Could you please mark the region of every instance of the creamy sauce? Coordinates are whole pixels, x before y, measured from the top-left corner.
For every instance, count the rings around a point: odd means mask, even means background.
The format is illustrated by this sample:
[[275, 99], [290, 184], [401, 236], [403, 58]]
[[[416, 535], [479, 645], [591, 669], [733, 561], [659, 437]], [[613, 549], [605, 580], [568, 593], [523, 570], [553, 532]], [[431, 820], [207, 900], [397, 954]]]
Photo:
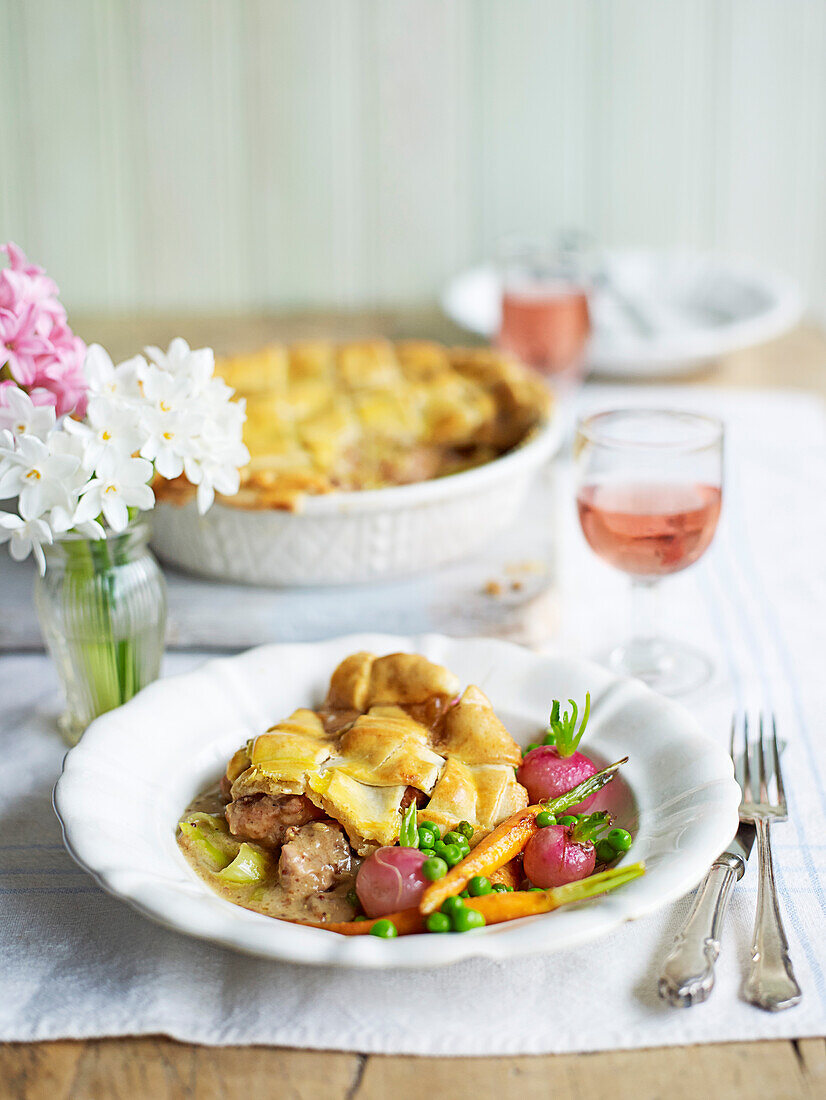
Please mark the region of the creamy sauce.
[[278, 871], [278, 853], [247, 840], [247, 845], [263, 857], [265, 864], [264, 876], [254, 883], [231, 883], [217, 873], [236, 857], [243, 842], [230, 833], [224, 817], [224, 802], [217, 785], [194, 798], [180, 821], [185, 822], [198, 813], [211, 815], [213, 820], [204, 824], [204, 832], [212, 846], [221, 853], [223, 860], [220, 864], [200, 840], [187, 835], [179, 829], [177, 840], [184, 857], [196, 873], [215, 893], [236, 905], [271, 917], [293, 921], [351, 921], [357, 912], [347, 898], [347, 893], [354, 886], [359, 860], [354, 855], [352, 871], [330, 890], [302, 896], [287, 892], [280, 885]]
[[[220, 859], [215, 858], [204, 844], [178, 830], [178, 844], [191, 867], [214, 892], [235, 904], [272, 917], [294, 921], [349, 921], [356, 915], [356, 910], [347, 899], [347, 892], [353, 888], [360, 860], [353, 852], [350, 872], [339, 876], [340, 881], [330, 890], [301, 895], [285, 890], [279, 881], [278, 866], [279, 852], [250, 841], [245, 842], [262, 856], [266, 866], [263, 878], [253, 883], [244, 884], [227, 882], [218, 872], [236, 857], [243, 842], [231, 834], [224, 815], [226, 801], [217, 784], [193, 799], [180, 821], [185, 822], [193, 813], [210, 814], [214, 820], [204, 824], [210, 842], [220, 853]], [[413, 719], [428, 728], [437, 747], [442, 733], [446, 712], [455, 700], [445, 694], [433, 694], [421, 703], [406, 704], [403, 708]], [[334, 706], [329, 702], [317, 710], [328, 733], [341, 733], [352, 725], [362, 712]]]

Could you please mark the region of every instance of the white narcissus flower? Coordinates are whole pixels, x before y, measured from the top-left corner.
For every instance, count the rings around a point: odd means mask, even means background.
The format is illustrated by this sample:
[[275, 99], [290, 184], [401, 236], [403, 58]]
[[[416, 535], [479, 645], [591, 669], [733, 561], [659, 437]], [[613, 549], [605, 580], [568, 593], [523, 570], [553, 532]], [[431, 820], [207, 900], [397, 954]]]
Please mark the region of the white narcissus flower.
[[216, 491], [228, 496], [237, 493], [240, 483], [240, 472], [238, 467], [217, 457], [213, 460], [209, 459], [198, 460], [188, 459], [185, 464], [185, 472], [190, 483], [197, 486], [196, 500], [199, 513], [203, 515], [212, 505]]
[[184, 472], [197, 490], [197, 504], [201, 514], [211, 506], [216, 491], [230, 496], [239, 490], [239, 468], [250, 460], [242, 439], [245, 404], [231, 401], [234, 392], [222, 379], [214, 377], [214, 358], [211, 348], [192, 350], [183, 339], [175, 339], [166, 352], [154, 347], [146, 349], [150, 362], [139, 355], [116, 366], [102, 346], [89, 346], [84, 368], [90, 387], [86, 419], [56, 421], [53, 406], [37, 406], [25, 392], [6, 387], [0, 413], [0, 497], [18, 496], [18, 513], [0, 513], [0, 542], [9, 542], [13, 557], [20, 559], [33, 552], [42, 573], [46, 563], [42, 548], [72, 529], [87, 538], [105, 538], [102, 520], [116, 533], [127, 528], [130, 509], [150, 510], [155, 504], [150, 482], [154, 465], [160, 475], [172, 479]]
[[138, 355], [115, 366], [109, 355], [101, 345], [93, 344], [88, 347], [84, 364], [84, 371], [90, 384], [90, 394], [103, 394], [123, 400], [135, 400], [141, 397], [140, 378], [140, 370], [146, 365], [143, 356]]
[[16, 452], [16, 441], [11, 432], [5, 429], [0, 429], [0, 500], [17, 496], [22, 486], [21, 481], [22, 472], [20, 464], [13, 460]]
[[146, 438], [139, 452], [142, 457], [154, 463], [157, 470], [165, 479], [177, 478], [183, 471], [185, 459], [197, 451], [196, 440], [203, 421], [198, 408], [198, 402], [189, 391], [186, 377], [177, 378], [157, 366], [149, 365], [142, 373], [142, 384], [145, 401], [141, 409], [141, 427]]
[[106, 394], [90, 397], [84, 422], [66, 420], [64, 428], [82, 441], [83, 447], [82, 463], [89, 473], [95, 472], [98, 463], [106, 450], [114, 448], [123, 454], [129, 455], [139, 450], [144, 439], [140, 427], [139, 414], [135, 406], [112, 398]]
[[55, 408], [50, 405], [36, 405], [25, 391], [16, 387], [10, 386], [5, 388], [3, 396], [3, 404], [0, 404], [0, 428], [10, 431], [14, 436], [31, 435], [44, 441], [55, 424]]
[[111, 529], [117, 533], [125, 529], [129, 521], [128, 508], [133, 507], [143, 510], [150, 510], [154, 504], [154, 494], [148, 482], [152, 475], [152, 464], [144, 459], [119, 454], [110, 448], [103, 455], [98, 465], [98, 476], [87, 483], [75, 513], [75, 523], [82, 523], [94, 520], [101, 514]]
[[206, 422], [204, 433], [199, 439], [199, 446], [196, 454], [185, 459], [184, 468], [187, 479], [198, 488], [196, 500], [199, 512], [203, 514], [210, 508], [214, 500], [215, 490], [227, 496], [237, 493], [240, 483], [240, 468], [250, 461], [249, 451], [240, 439], [244, 408], [236, 422], [235, 408], [227, 403], [226, 408], [231, 415], [215, 415]]
[[212, 348], [192, 349], [184, 339], [178, 337], [172, 340], [166, 353], [156, 346], [149, 346], [144, 348], [146, 355], [157, 367], [170, 374], [178, 380], [186, 380], [192, 392], [197, 393], [212, 380], [214, 368], [214, 354]]
[[14, 476], [16, 465], [17, 487], [20, 514], [27, 518], [34, 518], [56, 507], [71, 511], [75, 505], [71, 495], [79, 486], [78, 472], [80, 468], [80, 459], [74, 454], [60, 452], [60, 446], [56, 438], [66, 434], [56, 430], [45, 442], [33, 436], [23, 436], [16, 441], [16, 448], [13, 454], [4, 453], [11, 461], [11, 467], [7, 470], [0, 489], [8, 489]]
[[74, 530], [88, 539], [102, 539], [106, 534], [100, 523], [93, 521], [77, 522], [75, 516], [80, 493], [89, 481], [89, 472], [84, 465], [85, 445], [84, 439], [70, 430], [70, 425], [76, 422], [67, 419], [59, 430], [54, 431], [47, 442], [54, 454], [70, 455], [78, 459], [78, 468], [74, 476], [66, 481], [67, 497], [62, 504], [52, 507], [49, 513], [48, 520], [54, 534], [59, 535]]
[[37, 517], [26, 519], [19, 515], [12, 513], [0, 512], [0, 544], [10, 542], [10, 555], [14, 560], [23, 561], [32, 551], [42, 576], [45, 572], [45, 558], [42, 545], [53, 543], [53, 536], [50, 526], [42, 519]]

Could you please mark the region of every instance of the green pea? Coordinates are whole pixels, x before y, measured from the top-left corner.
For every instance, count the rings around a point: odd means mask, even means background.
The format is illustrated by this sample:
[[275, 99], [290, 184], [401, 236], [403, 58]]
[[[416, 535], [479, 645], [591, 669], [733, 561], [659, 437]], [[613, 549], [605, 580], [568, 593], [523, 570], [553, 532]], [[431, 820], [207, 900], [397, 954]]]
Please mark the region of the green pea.
[[530, 886], [528, 892], [544, 892], [543, 889], [537, 886]]
[[451, 918], [442, 912], [437, 912], [432, 914], [427, 918], [426, 925], [429, 932], [434, 933], [446, 933], [451, 931]]
[[434, 848], [421, 848], [420, 850], [422, 854], [427, 858], [433, 858], [436, 854]]
[[447, 898], [440, 908], [440, 912], [449, 916], [459, 909], [464, 908], [464, 903], [461, 897], [457, 896], [452, 896]]
[[479, 897], [492, 893], [492, 887], [488, 877], [478, 875], [472, 877], [469, 882], [468, 887], [471, 897]]
[[442, 854], [442, 858], [450, 868], [459, 863], [464, 858], [462, 850], [457, 844], [447, 844]]
[[566, 827], [576, 825], [577, 821], [576, 817], [572, 815], [565, 815], [558, 818], [557, 821], [558, 824]]
[[469, 842], [472, 837], [474, 831], [471, 824], [467, 821], [463, 820], [456, 826], [456, 830], [464, 836]]
[[439, 826], [435, 823], [431, 821], [424, 821], [420, 827], [428, 829], [434, 833], [437, 840], [441, 837], [441, 832]]
[[539, 742], [531, 742], [526, 746], [525, 753], [526, 754], [541, 746]]
[[391, 920], [382, 919], [377, 921], [370, 929], [369, 934], [381, 938], [396, 938], [398, 934], [396, 927]]
[[557, 824], [557, 820], [555, 816], [548, 811], [542, 811], [537, 814], [535, 819], [538, 826], [542, 828]]
[[463, 847], [467, 844], [467, 840], [462, 834], [455, 830], [446, 833], [443, 839], [445, 844], [454, 844]]
[[439, 838], [437, 833], [432, 829], [424, 825], [418, 827], [417, 833], [418, 837], [418, 846], [421, 848], [432, 848], [435, 843]]
[[493, 892], [501, 893], [502, 892], [508, 892], [508, 890], [512, 888], [503, 883], [494, 883], [491, 888]]
[[470, 897], [469, 891], [466, 887], [466, 889], [462, 890], [458, 896], [461, 898], [465, 898], [465, 899]]
[[447, 846], [444, 841], [440, 839], [436, 841], [433, 845], [433, 849], [436, 853], [438, 855], [442, 857]]
[[423, 876], [432, 882], [442, 878], [447, 874], [448, 866], [446, 862], [437, 856], [425, 860], [421, 868]]
[[617, 853], [614, 848], [607, 839], [602, 839], [597, 842], [596, 847], [596, 856], [599, 861], [605, 863], [609, 863], [616, 859]]
[[553, 733], [549, 732], [545, 736], [542, 742], [544, 746], [555, 746], [556, 742], [555, 737]]
[[360, 922], [368, 920], [368, 917], [365, 915], [358, 915], [353, 918], [355, 922]]
[[452, 925], [455, 932], [466, 932], [476, 928], [484, 927], [486, 923], [484, 916], [475, 909], [465, 907], [453, 914], [452, 921]]
[[622, 828], [615, 828], [609, 831], [605, 839], [617, 853], [627, 852], [630, 848], [633, 842], [630, 832]]

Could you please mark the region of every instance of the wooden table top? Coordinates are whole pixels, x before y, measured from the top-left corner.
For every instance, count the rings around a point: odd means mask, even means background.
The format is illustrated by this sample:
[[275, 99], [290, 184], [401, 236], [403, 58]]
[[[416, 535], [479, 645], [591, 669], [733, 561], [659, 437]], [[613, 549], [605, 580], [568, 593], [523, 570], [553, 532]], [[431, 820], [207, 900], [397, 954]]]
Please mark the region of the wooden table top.
[[[224, 1100], [272, 1095], [311, 1100], [376, 1100], [450, 1096], [546, 1098], [611, 1096], [612, 1100], [696, 1100], [697, 1096], [758, 1099], [826, 1096], [826, 1038], [692, 1046], [594, 1054], [479, 1058], [419, 1058], [263, 1048], [211, 1048], [179, 1043], [160, 1037], [20, 1044], [0, 1044], [0, 1097], [24, 1100]], [[116, 360], [135, 353], [146, 343], [165, 345], [174, 335], [183, 335], [194, 346], [212, 345], [219, 352], [255, 347], [270, 340], [325, 334], [343, 338], [381, 333], [389, 337], [428, 336], [456, 343], [468, 339], [442, 317], [430, 312], [385, 312], [354, 314], [306, 313], [267, 317], [182, 315], [82, 318], [76, 326], [83, 338], [104, 344]], [[814, 326], [803, 326], [783, 338], [755, 349], [727, 356], [719, 365], [673, 381], [708, 385], [788, 387], [826, 395], [826, 335]]]

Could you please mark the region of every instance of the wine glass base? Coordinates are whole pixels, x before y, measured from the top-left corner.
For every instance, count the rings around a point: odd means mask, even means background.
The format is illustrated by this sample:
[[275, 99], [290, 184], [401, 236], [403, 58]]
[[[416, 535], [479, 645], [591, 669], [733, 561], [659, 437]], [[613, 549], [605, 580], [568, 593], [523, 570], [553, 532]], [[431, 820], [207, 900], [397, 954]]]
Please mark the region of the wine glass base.
[[707, 655], [692, 647], [675, 641], [659, 639], [633, 640], [615, 648], [608, 656], [607, 664], [615, 673], [640, 679], [655, 691], [666, 696], [683, 695], [693, 691], [709, 682], [714, 674], [714, 664]]

